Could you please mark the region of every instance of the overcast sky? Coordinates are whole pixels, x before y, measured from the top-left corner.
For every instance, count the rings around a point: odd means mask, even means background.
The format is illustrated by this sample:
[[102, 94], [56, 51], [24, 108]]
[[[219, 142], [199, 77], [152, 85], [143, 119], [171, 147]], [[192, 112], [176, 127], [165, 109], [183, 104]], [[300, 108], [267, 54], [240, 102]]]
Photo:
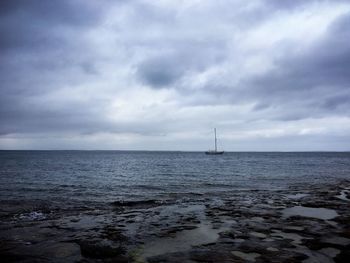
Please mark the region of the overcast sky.
[[95, 0], [8, 0], [0, 3], [0, 149], [59, 149], [206, 150], [213, 147], [213, 127], [218, 128], [219, 148], [228, 151], [276, 151], [350, 150], [350, 1], [264, 0]]

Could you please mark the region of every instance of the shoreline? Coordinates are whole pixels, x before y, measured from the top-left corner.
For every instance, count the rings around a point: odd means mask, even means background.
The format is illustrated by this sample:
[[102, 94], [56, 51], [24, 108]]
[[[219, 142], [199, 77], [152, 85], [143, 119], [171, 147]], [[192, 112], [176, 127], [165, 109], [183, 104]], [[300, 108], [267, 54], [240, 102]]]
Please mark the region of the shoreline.
[[87, 202], [78, 206], [73, 202], [62, 205], [43, 201], [1, 201], [0, 250], [0, 257], [10, 262], [133, 262], [304, 262], [343, 262], [349, 257], [350, 245], [350, 180], [343, 180], [335, 183], [312, 184], [305, 186], [295, 185], [287, 190], [268, 191], [264, 190], [238, 191], [234, 188], [232, 192], [214, 196], [192, 195], [181, 198], [134, 200], [119, 200], [112, 202], [91, 204]]

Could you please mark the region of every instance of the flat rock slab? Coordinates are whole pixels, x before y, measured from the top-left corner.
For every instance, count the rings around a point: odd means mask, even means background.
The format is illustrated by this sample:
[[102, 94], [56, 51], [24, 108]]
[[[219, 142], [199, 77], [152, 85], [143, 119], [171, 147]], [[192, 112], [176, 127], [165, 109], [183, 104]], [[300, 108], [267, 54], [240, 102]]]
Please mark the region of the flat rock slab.
[[342, 237], [329, 237], [331, 238], [326, 238], [322, 239], [323, 242], [336, 245], [345, 246], [350, 245], [350, 239]]
[[250, 232], [249, 234], [252, 236], [260, 238], [266, 238], [267, 236], [268, 235], [258, 232]]
[[285, 196], [290, 199], [294, 199], [296, 200], [300, 199], [309, 195], [310, 194], [299, 193], [297, 194], [290, 194]]
[[331, 258], [333, 258], [337, 256], [340, 252], [340, 250], [334, 248], [328, 247], [326, 248], [324, 248], [318, 251], [318, 252], [323, 254]]
[[250, 262], [255, 262], [256, 258], [260, 256], [260, 254], [256, 253], [246, 253], [239, 251], [232, 251], [231, 253], [235, 256]]
[[273, 252], [275, 252], [279, 251], [279, 249], [272, 247], [268, 247], [266, 250]]

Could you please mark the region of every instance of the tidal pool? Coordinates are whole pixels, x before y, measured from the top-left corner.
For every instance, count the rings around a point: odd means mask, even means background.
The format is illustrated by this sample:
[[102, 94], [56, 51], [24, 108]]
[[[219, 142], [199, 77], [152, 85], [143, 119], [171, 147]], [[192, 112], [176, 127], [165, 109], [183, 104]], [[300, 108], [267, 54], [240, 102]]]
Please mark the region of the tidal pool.
[[295, 206], [293, 207], [287, 208], [281, 211], [284, 217], [299, 216], [314, 218], [326, 220], [329, 220], [334, 218], [338, 216], [337, 212], [333, 210], [324, 208], [315, 208], [299, 206]]

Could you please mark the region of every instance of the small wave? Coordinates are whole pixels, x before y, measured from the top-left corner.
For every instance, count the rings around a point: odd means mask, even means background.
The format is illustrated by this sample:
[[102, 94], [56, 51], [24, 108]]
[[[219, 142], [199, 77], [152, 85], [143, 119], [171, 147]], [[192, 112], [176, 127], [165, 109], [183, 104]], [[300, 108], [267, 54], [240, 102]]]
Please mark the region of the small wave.
[[37, 221], [43, 220], [47, 218], [47, 215], [46, 215], [40, 211], [32, 211], [32, 212], [20, 214], [21, 215], [16, 216], [16, 219], [22, 220], [26, 220]]
[[135, 185], [131, 187], [135, 188], [149, 190], [162, 190], [167, 187], [164, 186], [162, 188], [162, 186], [146, 185]]
[[112, 205], [116, 207], [124, 207], [143, 208], [147, 208], [161, 205], [164, 202], [160, 200], [128, 200], [130, 201], [124, 200], [119, 200], [121, 201], [116, 201], [112, 202]]
[[238, 186], [231, 183], [219, 183], [211, 182], [208, 182], [200, 184], [205, 187], [216, 187], [229, 188], [233, 188], [238, 187]]

